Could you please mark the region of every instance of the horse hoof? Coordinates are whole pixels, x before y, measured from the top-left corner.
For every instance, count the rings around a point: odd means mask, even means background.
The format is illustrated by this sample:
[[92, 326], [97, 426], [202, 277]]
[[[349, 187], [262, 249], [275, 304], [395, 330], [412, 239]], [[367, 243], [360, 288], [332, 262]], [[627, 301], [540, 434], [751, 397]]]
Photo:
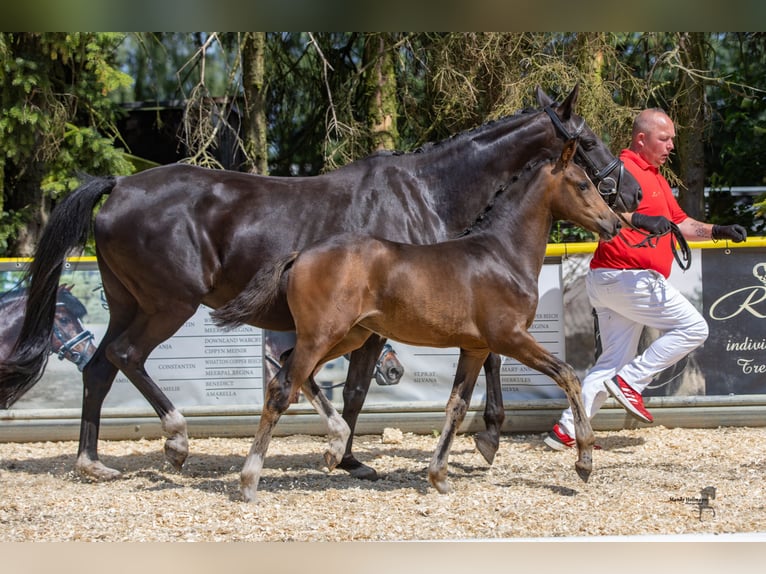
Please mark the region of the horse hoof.
[[188, 455], [189, 451], [188, 439], [185, 433], [176, 433], [166, 439], [164, 446], [164, 452], [166, 460], [177, 470], [180, 471]]
[[170, 439], [165, 444], [164, 451], [165, 457], [175, 470], [180, 472], [188, 455], [188, 450], [182, 451], [178, 450]]
[[241, 486], [241, 492], [242, 496], [245, 503], [254, 503], [256, 500], [256, 496], [257, 490], [253, 488], [249, 487]]
[[578, 475], [584, 482], [588, 482], [589, 477], [592, 471], [592, 465], [585, 464], [579, 461], [578, 460], [575, 464], [576, 471]]
[[339, 459], [334, 455], [332, 451], [328, 450], [324, 454], [324, 458], [325, 464], [330, 471], [334, 470], [339, 464]]
[[451, 489], [447, 480], [442, 478], [438, 478], [433, 476], [429, 476], [429, 481], [432, 486], [441, 494], [448, 494]]
[[352, 457], [346, 457], [338, 464], [337, 468], [347, 471], [352, 477], [363, 480], [377, 481], [379, 477], [375, 469], [360, 462]]
[[99, 461], [90, 461], [84, 462], [78, 460], [75, 467], [75, 470], [78, 475], [84, 478], [97, 481], [109, 481], [117, 479], [123, 476], [121, 472], [115, 469], [109, 468]]
[[483, 431], [476, 434], [474, 438], [475, 446], [488, 464], [492, 465], [499, 446], [499, 438], [486, 431]]

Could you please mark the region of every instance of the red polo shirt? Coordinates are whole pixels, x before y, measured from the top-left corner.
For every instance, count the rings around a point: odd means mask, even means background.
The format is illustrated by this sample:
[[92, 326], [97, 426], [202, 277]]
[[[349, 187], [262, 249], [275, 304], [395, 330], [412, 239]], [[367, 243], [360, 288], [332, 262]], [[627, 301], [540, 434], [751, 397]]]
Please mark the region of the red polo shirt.
[[[660, 237], [655, 247], [630, 247], [644, 240], [644, 235], [624, 226], [618, 236], [607, 242], [600, 241], [590, 264], [590, 268], [629, 269], [654, 269], [666, 277], [670, 275], [673, 259], [671, 242], [673, 237], [669, 234]], [[662, 215], [677, 224], [688, 218], [678, 204], [667, 181], [659, 172], [657, 168], [647, 162], [636, 153], [625, 148], [620, 155], [626, 169], [635, 177], [642, 189], [643, 197], [636, 211], [648, 215]]]

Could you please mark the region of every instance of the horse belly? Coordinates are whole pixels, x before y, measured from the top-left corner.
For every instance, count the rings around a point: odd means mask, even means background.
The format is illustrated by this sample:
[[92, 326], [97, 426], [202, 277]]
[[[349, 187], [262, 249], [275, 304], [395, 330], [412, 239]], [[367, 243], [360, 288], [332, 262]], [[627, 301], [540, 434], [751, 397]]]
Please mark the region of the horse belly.
[[406, 344], [441, 348], [452, 347], [468, 347], [483, 346], [483, 336], [471, 316], [471, 302], [462, 298], [456, 298], [443, 289], [441, 293], [430, 290], [406, 290], [394, 297], [385, 296], [378, 306], [377, 312], [365, 318], [362, 323], [363, 326], [383, 336]]

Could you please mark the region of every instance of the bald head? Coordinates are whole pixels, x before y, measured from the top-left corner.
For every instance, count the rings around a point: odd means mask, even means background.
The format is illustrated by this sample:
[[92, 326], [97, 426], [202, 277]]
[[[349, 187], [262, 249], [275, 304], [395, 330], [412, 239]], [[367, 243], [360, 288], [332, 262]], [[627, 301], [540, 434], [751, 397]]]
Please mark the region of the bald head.
[[673, 122], [664, 110], [657, 108], [650, 108], [642, 111], [638, 114], [634, 121], [630, 149], [637, 153], [649, 163], [657, 167], [664, 164], [674, 148], [673, 140], [675, 136], [675, 130]]

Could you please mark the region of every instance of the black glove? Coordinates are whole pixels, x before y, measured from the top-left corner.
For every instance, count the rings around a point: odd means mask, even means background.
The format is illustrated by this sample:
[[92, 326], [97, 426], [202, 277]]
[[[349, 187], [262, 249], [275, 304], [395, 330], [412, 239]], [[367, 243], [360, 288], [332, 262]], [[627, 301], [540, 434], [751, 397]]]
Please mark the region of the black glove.
[[631, 218], [631, 222], [633, 226], [650, 232], [651, 234], [660, 235], [670, 232], [671, 228], [671, 222], [665, 216], [652, 216], [634, 212]]
[[744, 242], [748, 236], [746, 230], [743, 226], [736, 224], [731, 225], [713, 225], [712, 230], [712, 237], [714, 240], [723, 239], [729, 239], [735, 243]]

